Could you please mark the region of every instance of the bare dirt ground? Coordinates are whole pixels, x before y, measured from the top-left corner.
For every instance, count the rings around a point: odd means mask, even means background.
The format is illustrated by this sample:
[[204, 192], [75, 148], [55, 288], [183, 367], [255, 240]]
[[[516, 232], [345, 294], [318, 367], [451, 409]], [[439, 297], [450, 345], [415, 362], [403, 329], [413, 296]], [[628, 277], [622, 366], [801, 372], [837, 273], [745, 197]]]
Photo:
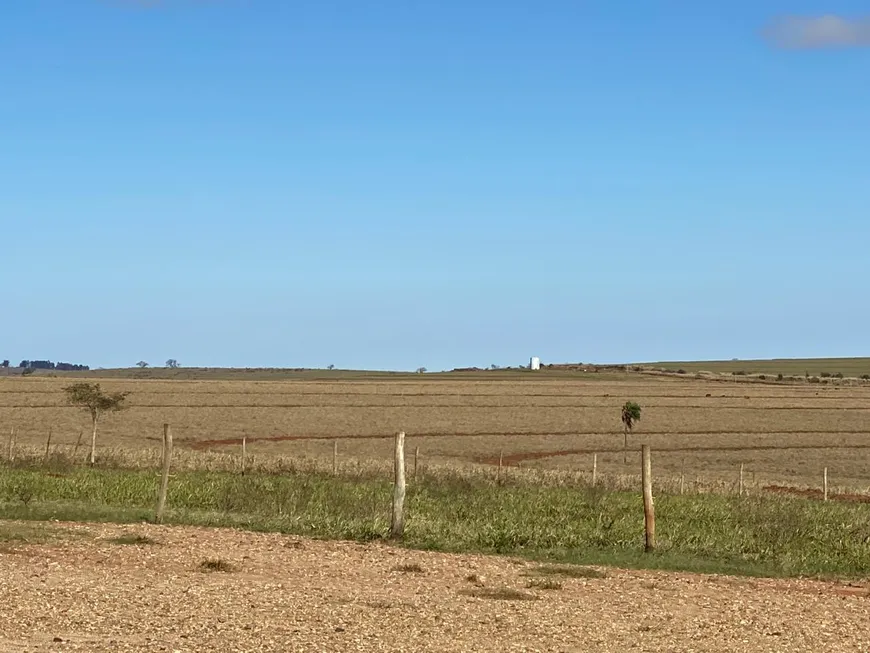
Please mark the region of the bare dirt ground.
[[[559, 578], [560, 589], [528, 588], [538, 565], [506, 558], [414, 552], [386, 545], [314, 541], [279, 535], [178, 527], [53, 524], [54, 536], [40, 543], [15, 542], [0, 544], [0, 651], [181, 651], [185, 652], [232, 651], [476, 651], [727, 651], [731, 652], [870, 651], [870, 596], [867, 588], [836, 583], [728, 578], [669, 573], [607, 570], [605, 578]], [[199, 566], [205, 559], [222, 559], [234, 567], [229, 571], [203, 571]], [[154, 544], [117, 544], [111, 539], [130, 533], [154, 539]], [[486, 597], [485, 591], [495, 591], [500, 598]], [[500, 591], [513, 590], [507, 601]], [[7, 527], [35, 528], [7, 523]]]

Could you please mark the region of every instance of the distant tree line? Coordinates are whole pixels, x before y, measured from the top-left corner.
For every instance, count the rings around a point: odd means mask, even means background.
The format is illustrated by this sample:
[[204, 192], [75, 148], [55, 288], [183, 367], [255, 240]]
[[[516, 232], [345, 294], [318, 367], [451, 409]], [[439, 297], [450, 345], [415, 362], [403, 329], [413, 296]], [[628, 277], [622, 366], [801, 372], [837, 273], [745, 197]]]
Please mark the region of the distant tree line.
[[[176, 359], [168, 359], [165, 364], [167, 368], [177, 369], [180, 365]], [[135, 364], [136, 366], [142, 369], [148, 368], [151, 365], [147, 361], [141, 360]]]
[[[18, 368], [35, 370], [38, 369], [46, 370], [69, 371], [88, 371], [90, 366], [73, 364], [64, 362], [55, 363], [47, 360], [22, 360], [18, 366]], [[8, 360], [3, 360], [2, 367], [7, 368], [10, 366]]]

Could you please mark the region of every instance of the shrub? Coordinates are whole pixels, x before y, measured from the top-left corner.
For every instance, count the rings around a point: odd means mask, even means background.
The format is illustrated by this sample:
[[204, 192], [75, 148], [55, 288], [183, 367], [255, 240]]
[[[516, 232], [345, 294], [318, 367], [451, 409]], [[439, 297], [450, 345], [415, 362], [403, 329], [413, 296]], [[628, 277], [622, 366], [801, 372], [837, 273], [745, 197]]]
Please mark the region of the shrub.
[[836, 372], [838, 373], [834, 374], [834, 378], [841, 379], [845, 378], [842, 372]]
[[746, 374], [746, 372], [742, 370], [738, 370], [738, 371], [731, 372], [733, 376], [745, 376]]
[[403, 573], [413, 573], [420, 574], [424, 573], [424, 569], [420, 564], [416, 563], [409, 563], [407, 564], [403, 564], [396, 567], [396, 571]]
[[200, 571], [207, 572], [212, 572], [231, 573], [236, 570], [234, 565], [222, 559], [206, 559], [201, 562], [199, 566]]
[[829, 378], [832, 376], [831, 373], [827, 372], [821, 372], [820, 376], [822, 377], [820, 378]]
[[870, 380], [870, 374], [865, 374], [860, 377], [863, 380]]
[[808, 378], [809, 383], [817, 384], [821, 383], [821, 380], [817, 377], [813, 376]]
[[760, 374], [758, 377], [759, 380], [766, 380], [767, 378], [768, 377], [764, 374]]
[[548, 590], [561, 590], [563, 586], [561, 582], [551, 578], [540, 578], [536, 579], [530, 579], [527, 583], [526, 587], [529, 589]]
[[784, 379], [784, 377], [782, 373], [779, 373], [777, 376], [777, 381], [783, 381]]

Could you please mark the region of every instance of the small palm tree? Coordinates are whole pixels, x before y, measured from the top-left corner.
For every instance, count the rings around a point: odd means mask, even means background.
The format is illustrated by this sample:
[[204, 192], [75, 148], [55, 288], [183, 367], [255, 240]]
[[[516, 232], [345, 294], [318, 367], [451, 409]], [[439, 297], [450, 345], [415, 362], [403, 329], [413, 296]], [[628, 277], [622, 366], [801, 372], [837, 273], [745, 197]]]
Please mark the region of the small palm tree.
[[628, 435], [632, 430], [636, 422], [640, 421], [641, 417], [641, 408], [639, 404], [628, 400], [623, 406], [621, 412], [621, 419], [623, 424], [624, 436], [624, 463], [627, 463], [627, 455]]

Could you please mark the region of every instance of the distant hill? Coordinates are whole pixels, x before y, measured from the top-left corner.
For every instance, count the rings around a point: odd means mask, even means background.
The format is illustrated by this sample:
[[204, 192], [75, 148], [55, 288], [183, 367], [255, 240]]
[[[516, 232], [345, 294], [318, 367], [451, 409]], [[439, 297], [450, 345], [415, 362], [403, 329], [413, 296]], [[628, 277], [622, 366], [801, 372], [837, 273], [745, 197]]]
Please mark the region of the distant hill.
[[841, 374], [845, 377], [859, 378], [865, 375], [870, 375], [870, 358], [859, 357], [855, 358], [780, 359], [754, 360], [706, 361], [660, 362], [642, 364], [644, 368], [662, 369], [676, 371], [681, 369], [692, 373], [704, 371], [716, 373], [781, 374], [788, 376], [824, 376]]

